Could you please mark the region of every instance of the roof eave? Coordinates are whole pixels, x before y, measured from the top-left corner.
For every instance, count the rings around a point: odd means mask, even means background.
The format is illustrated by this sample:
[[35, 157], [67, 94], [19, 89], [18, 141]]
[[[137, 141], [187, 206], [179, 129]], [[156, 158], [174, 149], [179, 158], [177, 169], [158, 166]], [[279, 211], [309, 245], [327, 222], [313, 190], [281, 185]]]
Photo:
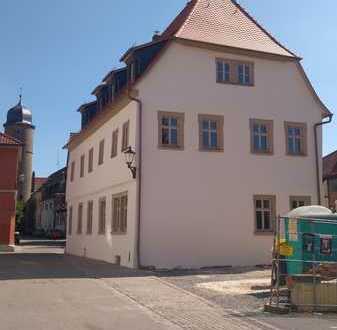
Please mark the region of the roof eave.
[[85, 111], [88, 107], [96, 103], [96, 101], [91, 101], [93, 102], [89, 102], [81, 105], [77, 110], [77, 112], [81, 112], [81, 113]]
[[193, 44], [198, 45], [196, 44], [212, 47], [218, 47], [218, 48], [229, 52], [233, 52], [235, 53], [240, 52], [244, 52], [248, 54], [246, 55], [267, 56], [290, 61], [301, 61], [302, 59], [301, 57], [297, 57], [284, 55], [276, 53], [266, 52], [261, 51], [252, 49], [236, 47], [224, 45], [221, 44], [202, 41], [192, 39], [188, 39], [176, 36], [175, 35], [172, 39], [179, 42], [179, 41]]
[[165, 37], [159, 37], [159, 38], [150, 42], [149, 42], [132, 47], [127, 50], [120, 59], [120, 62], [126, 62], [131, 55], [132, 57], [133, 52], [143, 48], [149, 47], [156, 44], [166, 41], [171, 38]]
[[103, 83], [106, 83], [110, 78], [111, 77], [116, 76], [114, 75], [120, 72], [125, 70], [127, 68], [125, 67], [121, 68], [118, 69], [112, 70], [107, 74], [106, 74], [102, 80]]
[[97, 94], [102, 88], [106, 86], [106, 84], [104, 83], [102, 83], [96, 87], [95, 88], [91, 93], [91, 95], [97, 96]]

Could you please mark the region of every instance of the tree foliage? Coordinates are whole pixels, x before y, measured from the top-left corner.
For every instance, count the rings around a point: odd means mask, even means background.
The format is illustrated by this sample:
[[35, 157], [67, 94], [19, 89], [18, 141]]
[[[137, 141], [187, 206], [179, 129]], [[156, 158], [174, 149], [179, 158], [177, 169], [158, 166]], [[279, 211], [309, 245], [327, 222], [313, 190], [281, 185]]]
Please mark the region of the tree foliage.
[[22, 229], [24, 216], [24, 203], [21, 201], [17, 201], [16, 210], [16, 230], [19, 231]]

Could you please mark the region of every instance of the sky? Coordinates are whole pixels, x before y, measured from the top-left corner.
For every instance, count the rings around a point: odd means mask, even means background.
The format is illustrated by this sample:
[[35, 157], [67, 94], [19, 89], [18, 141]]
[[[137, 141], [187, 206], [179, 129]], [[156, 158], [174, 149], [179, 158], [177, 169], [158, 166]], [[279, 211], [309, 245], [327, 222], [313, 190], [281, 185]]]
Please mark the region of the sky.
[[[108, 71], [121, 65], [119, 58], [130, 46], [149, 41], [156, 30], [162, 31], [185, 5], [187, 0], [39, 0], [0, 0], [0, 131], [6, 119], [7, 110], [17, 103], [20, 86], [23, 90], [23, 103], [32, 110], [35, 131], [33, 167], [37, 176], [46, 176], [65, 165], [67, 153], [62, 148], [68, 138], [70, 132], [78, 131], [80, 127], [80, 115], [76, 111], [81, 104], [93, 99], [91, 93]], [[318, 1], [308, 0], [238, 0], [275, 38], [304, 59], [302, 63], [317, 93], [332, 112], [337, 108], [337, 92], [336, 88], [337, 68], [336, 62], [337, 52], [337, 0]], [[337, 149], [336, 120], [323, 131], [324, 142], [323, 149], [325, 154]]]

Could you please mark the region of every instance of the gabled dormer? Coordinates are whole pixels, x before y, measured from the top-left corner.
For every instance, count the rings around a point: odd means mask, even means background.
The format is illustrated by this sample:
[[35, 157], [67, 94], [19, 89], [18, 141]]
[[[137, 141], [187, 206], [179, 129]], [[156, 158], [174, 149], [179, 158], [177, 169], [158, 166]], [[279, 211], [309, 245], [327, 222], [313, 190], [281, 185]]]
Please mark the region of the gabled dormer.
[[127, 80], [127, 68], [120, 68], [122, 69], [113, 70], [106, 75], [103, 79], [102, 83], [93, 90], [92, 95], [96, 96], [97, 100], [97, 112], [103, 111], [106, 106], [113, 103], [115, 99], [123, 88], [126, 86]]
[[84, 129], [91, 121], [95, 116], [97, 112], [97, 102], [95, 101], [92, 102], [83, 104], [78, 110], [81, 114], [81, 129]]
[[154, 58], [159, 52], [163, 48], [167, 41], [161, 40], [159, 36], [153, 39], [153, 41], [146, 44], [141, 45], [130, 48], [123, 56], [120, 60], [125, 62], [127, 66], [127, 76], [129, 84], [133, 84], [144, 72], [148, 67]]

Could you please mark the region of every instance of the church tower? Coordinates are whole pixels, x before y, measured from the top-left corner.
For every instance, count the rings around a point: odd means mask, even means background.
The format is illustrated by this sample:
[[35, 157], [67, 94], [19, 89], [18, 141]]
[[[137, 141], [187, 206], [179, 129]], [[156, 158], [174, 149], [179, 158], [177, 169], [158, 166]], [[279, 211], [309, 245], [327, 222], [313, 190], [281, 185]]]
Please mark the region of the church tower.
[[22, 152], [19, 162], [18, 177], [18, 200], [25, 202], [30, 198], [32, 186], [32, 168], [33, 146], [33, 136], [35, 127], [32, 124], [32, 112], [22, 104], [21, 95], [20, 96], [19, 103], [8, 111], [7, 116], [7, 120], [4, 125], [5, 133], [21, 141], [23, 145]]

